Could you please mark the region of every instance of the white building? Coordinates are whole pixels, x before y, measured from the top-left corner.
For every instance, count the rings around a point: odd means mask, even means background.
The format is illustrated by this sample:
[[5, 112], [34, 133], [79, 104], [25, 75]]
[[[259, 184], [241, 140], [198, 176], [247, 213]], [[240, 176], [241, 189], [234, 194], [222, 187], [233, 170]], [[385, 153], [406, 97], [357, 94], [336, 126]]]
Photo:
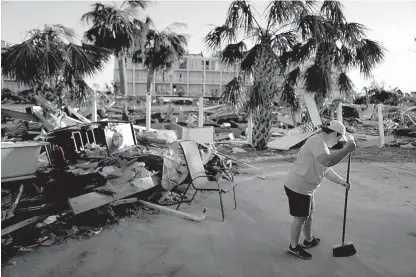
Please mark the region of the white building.
[[[230, 68], [220, 63], [219, 57], [205, 57], [201, 54], [190, 54], [184, 58], [182, 62], [175, 65], [170, 73], [165, 73], [165, 82], [163, 79], [163, 73], [159, 72], [155, 74], [154, 83], [154, 95], [160, 96], [161, 95], [178, 95], [192, 97], [198, 97], [202, 96], [209, 97], [220, 97], [221, 95], [223, 86], [233, 79], [236, 74], [236, 69]], [[142, 96], [146, 95], [147, 77], [148, 70], [141, 64], [133, 64], [130, 57], [126, 61], [127, 81], [127, 89], [128, 95], [133, 95]], [[120, 85], [119, 75], [118, 60], [115, 58], [114, 80], [116, 84]]]

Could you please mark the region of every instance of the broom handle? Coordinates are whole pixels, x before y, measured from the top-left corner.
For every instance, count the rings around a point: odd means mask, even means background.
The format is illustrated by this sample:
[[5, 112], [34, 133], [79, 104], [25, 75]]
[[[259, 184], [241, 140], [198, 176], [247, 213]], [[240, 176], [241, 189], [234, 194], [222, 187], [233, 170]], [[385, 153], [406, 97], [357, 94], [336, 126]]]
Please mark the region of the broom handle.
[[[347, 210], [348, 196], [349, 191], [350, 190], [346, 189], [345, 198], [344, 214], [343, 225], [342, 242], [342, 244], [344, 244], [345, 238], [346, 219]], [[346, 182], [349, 184], [350, 175], [351, 161], [351, 154], [349, 154], [348, 157], [347, 177], [347, 178]]]

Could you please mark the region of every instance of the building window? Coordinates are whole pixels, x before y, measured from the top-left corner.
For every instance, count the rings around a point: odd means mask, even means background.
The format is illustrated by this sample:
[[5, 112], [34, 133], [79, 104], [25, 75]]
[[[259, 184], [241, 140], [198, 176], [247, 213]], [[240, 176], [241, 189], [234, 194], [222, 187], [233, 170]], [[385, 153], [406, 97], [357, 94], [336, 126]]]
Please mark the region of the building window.
[[180, 62], [179, 68], [182, 69], [186, 69], [187, 67], [187, 59], [184, 59], [184, 60]]

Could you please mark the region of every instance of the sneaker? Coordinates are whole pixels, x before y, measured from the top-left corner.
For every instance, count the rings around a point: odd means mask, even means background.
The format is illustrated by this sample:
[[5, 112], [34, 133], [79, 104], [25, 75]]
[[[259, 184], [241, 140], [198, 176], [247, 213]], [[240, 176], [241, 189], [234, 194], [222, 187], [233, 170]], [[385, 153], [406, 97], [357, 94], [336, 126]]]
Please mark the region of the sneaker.
[[318, 238], [312, 237], [312, 240], [310, 241], [308, 241], [305, 239], [302, 246], [307, 249], [314, 247], [320, 244], [320, 239]]
[[298, 257], [303, 259], [308, 260], [312, 258], [312, 256], [309, 252], [305, 251], [301, 245], [299, 243], [294, 249], [290, 244], [288, 252]]

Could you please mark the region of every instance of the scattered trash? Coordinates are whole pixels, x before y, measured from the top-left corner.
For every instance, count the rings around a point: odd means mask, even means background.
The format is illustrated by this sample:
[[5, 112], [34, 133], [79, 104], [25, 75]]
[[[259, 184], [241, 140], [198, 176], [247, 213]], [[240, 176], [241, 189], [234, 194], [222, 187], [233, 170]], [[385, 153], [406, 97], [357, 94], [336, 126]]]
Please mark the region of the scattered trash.
[[48, 238], [39, 243], [43, 246], [50, 246], [54, 244], [55, 244], [55, 243], [57, 239], [58, 238], [54, 235], [56, 234], [50, 233], [49, 236], [46, 237]]
[[72, 226], [72, 228], [67, 230], [66, 229], [67, 235], [69, 237], [73, 236], [79, 232], [79, 230], [77, 226]]
[[34, 250], [33, 248], [29, 247], [19, 247], [18, 252], [30, 252]]
[[232, 150], [233, 153], [242, 153], [247, 152], [243, 149], [238, 147], [233, 147]]
[[103, 229], [104, 228], [93, 228], [89, 230], [86, 234], [86, 235], [92, 237], [90, 236], [94, 236], [100, 233]]
[[411, 143], [407, 143], [409, 144], [401, 145], [400, 144], [400, 148], [408, 148], [406, 149], [410, 148], [414, 148], [415, 146]]

